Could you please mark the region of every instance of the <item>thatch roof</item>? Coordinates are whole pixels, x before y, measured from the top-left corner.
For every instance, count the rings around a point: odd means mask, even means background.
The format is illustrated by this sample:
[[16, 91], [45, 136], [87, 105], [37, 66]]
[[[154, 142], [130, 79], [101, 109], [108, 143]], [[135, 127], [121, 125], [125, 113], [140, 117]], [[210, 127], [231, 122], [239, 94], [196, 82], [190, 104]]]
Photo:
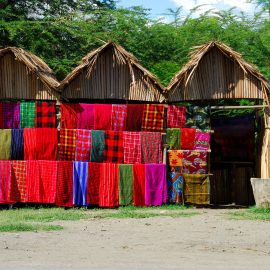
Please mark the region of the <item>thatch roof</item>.
[[8, 48], [0, 49], [0, 58], [4, 56], [5, 54], [10, 53], [14, 54], [15, 58], [15, 60], [22, 62], [27, 68], [29, 72], [35, 74], [38, 79], [43, 82], [45, 86], [47, 86], [48, 90], [53, 90], [58, 91], [57, 89], [59, 85], [59, 83], [55, 77], [52, 70], [49, 67], [42, 59], [31, 53], [20, 48], [12, 47], [6, 47]]
[[135, 56], [128, 52], [121, 46], [113, 42], [109, 42], [95, 50], [90, 52], [84, 57], [82, 59], [79, 65], [70, 72], [67, 76], [60, 84], [60, 89], [62, 90], [66, 87], [85, 70], [87, 71], [86, 75], [86, 79], [90, 79], [92, 74], [95, 69], [98, 58], [109, 49], [112, 49], [115, 57], [113, 61], [124, 64], [128, 67], [130, 76], [132, 83], [135, 83], [135, 70], [140, 72], [142, 75], [144, 83], [149, 86], [150, 91], [155, 90], [154, 94], [156, 97], [158, 92], [158, 96], [159, 101], [164, 101], [165, 99], [163, 95], [164, 91], [164, 87], [160, 84], [156, 76], [155, 76], [150, 72], [142, 66], [139, 63]]
[[264, 93], [267, 99], [267, 95], [270, 91], [270, 87], [266, 79], [258, 70], [254, 65], [248, 63], [242, 58], [241, 54], [235, 51], [231, 48], [223, 43], [216, 41], [212, 41], [200, 46], [193, 47], [193, 48], [190, 54], [190, 59], [182, 68], [172, 79], [167, 88], [166, 92], [168, 92], [169, 96], [173, 95], [175, 91], [181, 87], [182, 89], [186, 87], [192, 79], [201, 61], [208, 52], [215, 48], [221, 52], [225, 56], [229, 59], [238, 64], [240, 68], [244, 73], [244, 74], [248, 74], [256, 78], [261, 82], [262, 88], [265, 92]]

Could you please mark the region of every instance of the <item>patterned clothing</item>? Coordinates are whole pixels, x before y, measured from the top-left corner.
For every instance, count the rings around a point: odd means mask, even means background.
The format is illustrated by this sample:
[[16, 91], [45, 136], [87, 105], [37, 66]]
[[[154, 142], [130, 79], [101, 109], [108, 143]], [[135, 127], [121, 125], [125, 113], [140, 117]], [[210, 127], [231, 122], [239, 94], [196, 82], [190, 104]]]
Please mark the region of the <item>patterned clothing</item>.
[[186, 107], [182, 106], [169, 105], [168, 107], [167, 120], [168, 125], [166, 126], [169, 128], [178, 128], [185, 127], [186, 117]]
[[140, 132], [123, 132], [123, 136], [124, 154], [124, 163], [126, 164], [130, 164], [141, 163], [141, 136]]
[[59, 156], [59, 160], [73, 160], [75, 159], [76, 141], [76, 130], [74, 129], [61, 129], [60, 132], [60, 141]]
[[9, 160], [11, 155], [11, 129], [1, 129], [0, 132], [0, 160]]
[[167, 184], [168, 190], [168, 203], [178, 203], [178, 204], [182, 203], [183, 187], [183, 178], [181, 173], [177, 171], [172, 171], [168, 172]]
[[3, 129], [4, 127], [4, 117], [3, 106], [4, 106], [2, 101], [1, 103], [0, 101], [0, 129]]
[[189, 174], [206, 174], [207, 172], [207, 152], [203, 151], [196, 151], [192, 150], [194, 151], [183, 151], [183, 172]]
[[181, 150], [169, 150], [169, 165], [172, 166], [182, 167], [183, 165], [183, 151]]
[[192, 128], [181, 128], [180, 130], [181, 134], [180, 135], [181, 139], [180, 146], [181, 144], [181, 149], [185, 149], [190, 150], [194, 149], [194, 145], [195, 139], [196, 129]]
[[91, 162], [103, 162], [104, 160], [104, 152], [105, 146], [104, 142], [105, 138], [105, 135], [103, 130], [92, 130], [92, 145], [90, 158]]
[[184, 126], [201, 130], [210, 130], [210, 107], [208, 106], [203, 107], [197, 106], [189, 106], [188, 108], [187, 106], [186, 117], [186, 125]]
[[166, 131], [166, 143], [169, 144], [169, 149], [174, 150], [179, 150], [180, 148], [180, 129], [178, 128], [168, 128]]
[[16, 129], [20, 128], [20, 106], [19, 102], [4, 102], [3, 105], [4, 128], [9, 129]]
[[194, 149], [197, 150], [209, 150], [210, 148], [210, 133], [200, 132], [197, 131], [195, 135], [195, 142]]
[[127, 111], [127, 105], [121, 105], [113, 104], [112, 107], [112, 112], [111, 125], [111, 129], [115, 131], [123, 131], [126, 129]]
[[10, 197], [11, 179], [11, 161], [0, 161], [0, 203], [9, 203], [10, 201]]
[[24, 142], [23, 144], [24, 137], [24, 133], [23, 135], [24, 129], [12, 129], [11, 147], [11, 160], [24, 160]]
[[144, 107], [143, 117], [142, 124], [142, 130], [145, 131], [158, 131], [162, 132], [164, 129], [164, 105], [160, 104], [145, 104]]
[[90, 161], [90, 157], [91, 147], [92, 142], [91, 131], [89, 130], [81, 129], [77, 129], [76, 132], [76, 141], [75, 160], [78, 161]]
[[161, 137], [161, 133], [157, 132], [142, 132], [141, 134], [142, 148], [142, 163], [162, 163], [162, 154], [161, 143], [162, 145]]
[[38, 128], [42, 127], [55, 128], [56, 126], [56, 102], [52, 101], [48, 102], [44, 102], [38, 101], [36, 104], [36, 111], [35, 126]]
[[106, 162], [119, 163], [123, 163], [124, 154], [123, 141], [123, 132], [113, 131], [105, 131], [105, 142], [104, 157], [104, 161]]
[[31, 128], [35, 127], [35, 118], [36, 106], [35, 102], [26, 102], [22, 101], [21, 103], [20, 101], [20, 127], [23, 128]]
[[60, 104], [61, 120], [61, 128], [72, 129], [76, 129], [77, 127], [78, 117], [77, 113], [79, 109], [79, 104], [75, 103], [62, 103]]

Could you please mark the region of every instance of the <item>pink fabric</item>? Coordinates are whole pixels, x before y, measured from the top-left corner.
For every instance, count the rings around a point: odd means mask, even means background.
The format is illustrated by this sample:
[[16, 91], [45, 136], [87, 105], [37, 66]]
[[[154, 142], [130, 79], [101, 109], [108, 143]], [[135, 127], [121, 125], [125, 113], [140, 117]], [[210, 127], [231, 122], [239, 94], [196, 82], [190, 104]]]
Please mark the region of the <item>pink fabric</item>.
[[168, 114], [167, 118], [168, 128], [178, 128], [185, 127], [186, 119], [186, 107], [182, 106], [169, 105], [168, 108]]
[[94, 106], [96, 105], [92, 104], [79, 103], [77, 107], [77, 112], [76, 110], [77, 118], [77, 128], [80, 129], [87, 129], [91, 130], [94, 129]]
[[127, 164], [134, 164], [138, 163], [138, 164], [142, 163], [142, 159], [141, 142], [141, 137], [140, 132], [130, 132], [126, 131], [128, 132], [123, 132], [123, 136], [124, 154], [124, 163]]
[[110, 130], [111, 128], [111, 122], [112, 108], [112, 104], [95, 104], [95, 108], [94, 125], [94, 129], [97, 130]]
[[194, 149], [197, 150], [208, 150], [210, 147], [210, 133], [202, 132], [200, 132], [196, 131], [195, 138], [195, 142]]

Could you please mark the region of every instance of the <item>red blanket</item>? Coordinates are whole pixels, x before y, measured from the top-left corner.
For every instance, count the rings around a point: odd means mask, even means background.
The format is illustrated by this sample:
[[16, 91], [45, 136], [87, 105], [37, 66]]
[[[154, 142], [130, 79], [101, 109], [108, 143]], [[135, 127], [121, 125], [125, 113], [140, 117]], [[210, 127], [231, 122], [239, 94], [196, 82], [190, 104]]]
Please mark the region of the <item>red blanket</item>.
[[143, 164], [133, 164], [133, 185], [134, 189], [133, 193], [134, 199], [133, 197], [134, 205], [135, 206], [145, 206], [145, 165]]
[[191, 150], [194, 148], [195, 139], [196, 129], [192, 128], [181, 128], [180, 130], [181, 136], [180, 134], [181, 141], [180, 145], [180, 149], [184, 149]]
[[37, 103], [36, 101], [36, 109], [35, 122], [35, 126], [39, 128], [40, 127], [47, 127], [52, 128], [56, 127], [56, 103], [55, 101], [51, 101], [47, 102], [38, 101]]
[[123, 137], [123, 132], [113, 131], [105, 131], [105, 141], [104, 160], [106, 162], [119, 163], [123, 163], [124, 159]]
[[59, 156], [59, 160], [75, 160], [76, 141], [76, 129], [60, 129], [60, 139]]
[[100, 177], [101, 173], [100, 172], [102, 163], [89, 162], [88, 165], [88, 177], [87, 196], [87, 203], [93, 205], [98, 205], [99, 203], [99, 195], [100, 181]]
[[34, 128], [24, 128], [24, 159], [27, 160], [37, 160], [37, 153], [36, 149], [37, 141], [37, 136], [36, 129]]
[[160, 132], [164, 130], [164, 111], [165, 113], [164, 105], [162, 104], [145, 104], [144, 107], [143, 117], [142, 124], [142, 130], [145, 131], [156, 131]]
[[0, 203], [2, 203], [6, 204], [11, 203], [10, 198], [10, 193], [11, 175], [11, 161], [6, 161], [1, 160], [0, 163]]
[[126, 130], [129, 131], [141, 131], [143, 114], [144, 106], [143, 104], [128, 104], [127, 109], [127, 115]]
[[78, 115], [77, 117], [78, 107], [79, 107], [77, 103], [61, 103], [60, 107], [61, 117], [61, 128], [72, 129], [76, 129], [77, 127]]
[[94, 129], [97, 130], [110, 130], [111, 128], [111, 122], [112, 108], [112, 104], [95, 104], [95, 108], [94, 125]]

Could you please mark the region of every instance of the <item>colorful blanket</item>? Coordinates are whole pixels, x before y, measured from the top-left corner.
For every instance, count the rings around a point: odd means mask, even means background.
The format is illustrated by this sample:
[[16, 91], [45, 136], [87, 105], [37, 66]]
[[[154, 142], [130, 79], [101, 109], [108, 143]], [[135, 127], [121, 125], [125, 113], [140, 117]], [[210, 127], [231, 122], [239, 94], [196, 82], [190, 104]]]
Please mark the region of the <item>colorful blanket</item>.
[[112, 109], [112, 105], [110, 104], [95, 104], [95, 108], [94, 125], [94, 129], [97, 130], [111, 130], [111, 123]]
[[134, 164], [133, 167], [133, 198], [134, 206], [145, 206], [145, 165], [143, 164]]
[[90, 160], [93, 162], [103, 162], [104, 158], [105, 140], [105, 136], [104, 131], [100, 130], [92, 130], [92, 147], [91, 151]]
[[127, 107], [127, 115], [126, 130], [129, 131], [141, 131], [142, 127], [142, 121], [143, 117], [144, 105], [142, 104], [128, 104]]
[[31, 128], [35, 127], [35, 116], [36, 106], [35, 102], [26, 101], [28, 102], [21, 101], [20, 104], [20, 127], [23, 128]]
[[92, 104], [79, 103], [76, 108], [77, 118], [77, 128], [80, 129], [87, 129], [89, 130], [94, 129], [94, 106], [96, 105]]
[[89, 130], [81, 129], [77, 129], [76, 132], [76, 141], [75, 160], [78, 161], [90, 161], [90, 156], [92, 141], [91, 131]]
[[169, 149], [174, 150], [179, 150], [180, 148], [180, 129], [178, 128], [168, 128], [166, 131], [166, 143], [169, 144]]
[[185, 127], [186, 119], [186, 107], [182, 106], [169, 105], [168, 107], [167, 118], [167, 127], [170, 128], [180, 128]]
[[127, 105], [125, 104], [121, 105], [113, 104], [112, 107], [112, 112], [111, 125], [111, 129], [115, 131], [124, 131], [126, 130], [127, 112]]
[[181, 150], [170, 150], [168, 151], [169, 161], [169, 166], [171, 166], [182, 167], [183, 165], [183, 151]]
[[120, 205], [131, 205], [133, 201], [133, 182], [132, 165], [128, 164], [119, 164], [119, 199]]
[[37, 153], [36, 149], [37, 141], [37, 136], [36, 129], [34, 128], [25, 128], [24, 131], [24, 143], [23, 141], [24, 149], [24, 159], [27, 160], [37, 160]]
[[208, 106], [201, 107], [199, 106], [189, 106], [188, 108], [187, 106], [186, 117], [186, 125], [184, 126], [201, 130], [210, 130], [210, 107]]
[[70, 129], [75, 129], [77, 128], [78, 116], [77, 112], [79, 111], [79, 105], [76, 103], [62, 103], [60, 104], [61, 120], [61, 128]]
[[0, 101], [0, 129], [3, 129], [4, 127], [4, 117], [3, 106], [4, 106], [2, 101], [1, 103]]
[[52, 128], [56, 128], [56, 102], [52, 101], [47, 102], [39, 101], [36, 104], [36, 112], [35, 125], [37, 128], [44, 127]]
[[75, 159], [76, 138], [76, 130], [74, 129], [60, 129], [60, 139], [59, 156], [59, 160], [71, 160], [71, 161]]
[[208, 133], [196, 131], [195, 138], [195, 142], [194, 149], [197, 150], [209, 150], [210, 148], [210, 133]]
[[168, 172], [167, 184], [168, 190], [168, 203], [174, 203], [178, 204], [182, 203], [183, 187], [183, 178], [181, 172], [180, 172], [173, 170]]
[[124, 159], [123, 137], [123, 132], [113, 131], [105, 131], [105, 142], [104, 157], [104, 161], [106, 162], [119, 163], [123, 163]]
[[4, 128], [9, 129], [16, 129], [20, 128], [20, 103], [18, 102], [4, 102], [3, 105], [4, 124]]
[[145, 104], [144, 107], [143, 117], [142, 124], [142, 130], [145, 131], [151, 131], [162, 132], [164, 129], [164, 105], [162, 104]]
[[207, 152], [205, 151], [196, 151], [192, 150], [194, 151], [183, 151], [183, 172], [189, 174], [206, 174], [207, 172]]
[[101, 163], [89, 162], [88, 165], [88, 177], [87, 196], [87, 203], [91, 205], [98, 205], [99, 203], [99, 192], [100, 184], [101, 166], [102, 164]]
[[11, 161], [0, 161], [0, 203], [5, 203], [7, 204], [11, 202], [10, 199], [11, 178]]
[[0, 160], [9, 160], [11, 156], [11, 129], [1, 129], [0, 132]]
[[23, 129], [12, 129], [11, 140], [11, 160], [24, 160], [24, 143], [23, 145], [24, 138]]
[[130, 164], [141, 163], [141, 136], [140, 132], [123, 132], [123, 136], [124, 156], [124, 163], [126, 164]]
[[180, 138], [181, 136], [181, 141], [180, 146], [181, 144], [181, 149], [185, 149], [190, 150], [194, 149], [195, 138], [196, 130], [197, 129], [191, 128], [181, 128], [180, 131], [181, 133]]

